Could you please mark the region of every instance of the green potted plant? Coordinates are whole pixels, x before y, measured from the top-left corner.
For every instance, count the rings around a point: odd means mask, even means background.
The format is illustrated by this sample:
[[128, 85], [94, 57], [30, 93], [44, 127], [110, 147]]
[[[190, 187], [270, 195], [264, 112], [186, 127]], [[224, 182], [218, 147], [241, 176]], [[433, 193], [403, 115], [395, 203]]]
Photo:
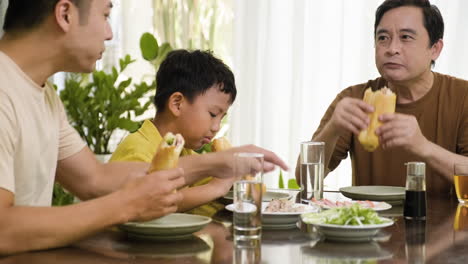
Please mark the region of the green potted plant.
[[[130, 132], [137, 130], [142, 122], [135, 121], [150, 108], [152, 102], [151, 98], [154, 94], [156, 87], [155, 76], [150, 84], [143, 82], [132, 85], [132, 77], [120, 81], [121, 75], [128, 65], [135, 61], [127, 54], [123, 59], [120, 59], [118, 67], [113, 67], [111, 72], [95, 71], [90, 74], [70, 74], [65, 81], [65, 87], [60, 92], [60, 97], [64, 105], [70, 123], [77, 131], [98, 158], [102, 155], [110, 156], [112, 150], [109, 143], [114, 132], [119, 129]], [[139, 41], [143, 58], [151, 63], [157, 69], [168, 52], [173, 49], [166, 42], [159, 46], [155, 37], [149, 33], [144, 33]], [[65, 205], [71, 202], [69, 194], [57, 183], [54, 187], [53, 205]]]
[[101, 71], [94, 71], [91, 75], [79, 74], [75, 74], [65, 80], [65, 88], [60, 92], [60, 96], [68, 115], [70, 122], [84, 140], [95, 154], [111, 154], [109, 143], [112, 135], [117, 129], [121, 129], [132, 132], [136, 130], [139, 126], [139, 122], [133, 121], [134, 117], [138, 117], [148, 109], [151, 103], [148, 99], [143, 105], [140, 101], [148, 93], [155, 90], [154, 83], [148, 85], [144, 82], [134, 85], [134, 89], [129, 89], [132, 82], [132, 77], [117, 83], [117, 80], [126, 67], [134, 61], [127, 55], [124, 59], [120, 59], [120, 68], [113, 67], [112, 72], [108, 73]]

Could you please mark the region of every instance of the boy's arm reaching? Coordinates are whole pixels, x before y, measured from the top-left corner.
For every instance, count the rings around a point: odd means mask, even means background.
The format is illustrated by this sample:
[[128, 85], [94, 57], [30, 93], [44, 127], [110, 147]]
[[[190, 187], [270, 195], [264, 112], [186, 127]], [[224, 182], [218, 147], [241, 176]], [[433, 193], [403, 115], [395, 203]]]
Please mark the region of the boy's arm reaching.
[[178, 205], [178, 212], [184, 212], [208, 203], [223, 196], [228, 192], [231, 187], [233, 183], [234, 177], [224, 179], [214, 178], [208, 183], [203, 185], [197, 186], [192, 187], [179, 190], [183, 195], [183, 199]]

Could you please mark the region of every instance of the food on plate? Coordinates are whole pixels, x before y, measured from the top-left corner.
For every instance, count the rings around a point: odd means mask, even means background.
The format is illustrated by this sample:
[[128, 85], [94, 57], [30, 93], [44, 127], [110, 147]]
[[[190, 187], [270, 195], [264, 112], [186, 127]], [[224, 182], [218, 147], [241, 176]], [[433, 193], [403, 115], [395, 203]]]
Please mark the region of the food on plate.
[[342, 225], [355, 226], [374, 225], [386, 223], [391, 222], [391, 220], [386, 218], [379, 217], [377, 213], [373, 210], [369, 208], [364, 208], [359, 204], [355, 203], [349, 207], [331, 208], [330, 210], [326, 210], [319, 213], [311, 213], [303, 214], [302, 217], [303, 222], [309, 224], [327, 224]]
[[319, 206], [326, 209], [332, 208], [345, 207], [349, 207], [356, 203], [362, 205], [360, 206], [364, 208], [379, 209], [389, 209], [390, 205], [388, 203], [384, 202], [377, 202], [366, 200], [341, 201], [333, 201], [323, 198], [325, 199], [320, 199], [318, 200], [314, 198], [312, 198], [310, 202], [310, 204], [314, 205]]
[[158, 151], [153, 158], [148, 173], [151, 173], [155, 171], [170, 169], [177, 167], [178, 160], [181, 152], [183, 148], [185, 142], [183, 138], [180, 134], [173, 135], [170, 131], [164, 136], [163, 140], [158, 147]]
[[232, 146], [227, 138], [223, 137], [219, 137], [221, 138], [214, 139], [211, 146], [211, 150], [214, 152], [217, 152], [226, 150], [231, 148]]
[[375, 132], [375, 131], [381, 124], [378, 118], [381, 114], [388, 113], [395, 113], [396, 98], [396, 94], [392, 92], [389, 88], [385, 87], [381, 89], [373, 92], [371, 88], [367, 88], [365, 92], [363, 100], [370, 105], [374, 106], [374, 112], [368, 114], [370, 121], [370, 123], [366, 130], [361, 131], [358, 138], [364, 149], [370, 152], [374, 151], [379, 145], [379, 140]]
[[303, 212], [305, 209], [305, 207], [301, 205], [297, 206], [294, 205], [296, 204], [292, 201], [284, 199], [272, 199], [267, 206], [264, 211], [265, 212]]

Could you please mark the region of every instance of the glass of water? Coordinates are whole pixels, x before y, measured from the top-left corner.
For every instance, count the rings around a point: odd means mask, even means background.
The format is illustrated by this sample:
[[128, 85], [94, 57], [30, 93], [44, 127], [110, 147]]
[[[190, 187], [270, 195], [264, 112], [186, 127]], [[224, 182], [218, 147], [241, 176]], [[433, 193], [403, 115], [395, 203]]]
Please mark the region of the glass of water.
[[234, 184], [234, 195], [233, 230], [235, 242], [240, 241], [248, 242], [254, 240], [259, 240], [261, 237], [261, 220], [263, 185], [263, 164], [264, 158], [263, 154], [255, 153], [234, 153], [234, 173], [239, 179]]
[[324, 169], [324, 160], [325, 142], [306, 141], [308, 142], [302, 142], [300, 148], [300, 170], [301, 202], [308, 204], [312, 198], [319, 199], [323, 199], [323, 191]]

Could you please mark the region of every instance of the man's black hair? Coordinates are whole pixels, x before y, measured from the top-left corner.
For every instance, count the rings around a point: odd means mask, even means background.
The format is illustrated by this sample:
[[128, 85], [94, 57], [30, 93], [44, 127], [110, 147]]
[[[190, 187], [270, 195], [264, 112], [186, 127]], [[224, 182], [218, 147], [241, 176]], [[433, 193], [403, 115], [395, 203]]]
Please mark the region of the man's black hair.
[[[28, 31], [42, 24], [49, 15], [53, 12], [55, 7], [59, 0], [9, 0], [8, 6], [5, 17], [3, 28], [5, 32], [23, 32]], [[89, 10], [90, 4], [92, 0], [70, 0], [80, 9], [80, 23], [83, 24], [87, 23], [87, 17]]]

